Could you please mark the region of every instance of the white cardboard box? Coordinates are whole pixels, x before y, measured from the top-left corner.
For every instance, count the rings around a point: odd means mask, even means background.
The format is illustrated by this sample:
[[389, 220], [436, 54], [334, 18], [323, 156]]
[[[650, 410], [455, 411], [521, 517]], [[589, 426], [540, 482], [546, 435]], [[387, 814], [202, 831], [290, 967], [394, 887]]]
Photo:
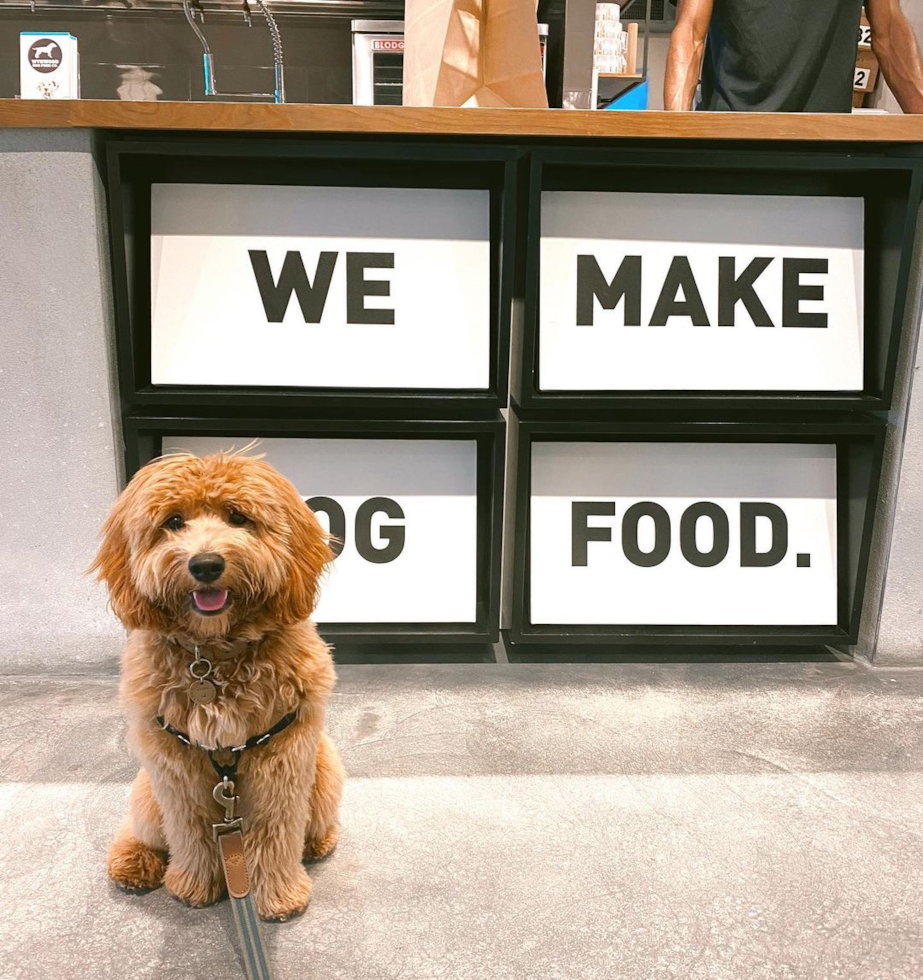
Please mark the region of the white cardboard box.
[[77, 38], [66, 32], [21, 32], [20, 37], [20, 76], [21, 82], [20, 97], [24, 99], [79, 99], [79, 62]]

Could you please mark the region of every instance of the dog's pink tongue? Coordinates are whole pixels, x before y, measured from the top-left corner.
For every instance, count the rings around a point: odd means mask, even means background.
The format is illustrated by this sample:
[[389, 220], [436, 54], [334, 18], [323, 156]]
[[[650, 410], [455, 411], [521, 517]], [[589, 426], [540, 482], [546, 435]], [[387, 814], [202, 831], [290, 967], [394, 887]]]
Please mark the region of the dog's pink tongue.
[[228, 594], [228, 590], [208, 589], [210, 590], [198, 590], [193, 592], [193, 598], [197, 608], [203, 611], [214, 611], [223, 607], [227, 599]]

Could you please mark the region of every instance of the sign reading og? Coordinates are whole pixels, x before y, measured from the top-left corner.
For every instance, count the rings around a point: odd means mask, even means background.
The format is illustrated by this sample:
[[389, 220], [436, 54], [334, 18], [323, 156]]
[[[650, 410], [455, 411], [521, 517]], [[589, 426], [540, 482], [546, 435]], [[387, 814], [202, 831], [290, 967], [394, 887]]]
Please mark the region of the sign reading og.
[[530, 513], [530, 621], [535, 624], [662, 625], [829, 625], [837, 623], [836, 446], [807, 444], [538, 442], [533, 443]]
[[[320, 623], [473, 623], [476, 619], [477, 537], [477, 445], [474, 440], [317, 438], [268, 438], [260, 441], [259, 451], [293, 483], [337, 541], [332, 545], [336, 556], [324, 581], [314, 619]], [[163, 452], [189, 451], [199, 455], [246, 445], [248, 437], [173, 437], [164, 443]]]
[[151, 189], [151, 379], [154, 384], [440, 389], [485, 389], [489, 387], [490, 341], [490, 269], [489, 194], [487, 190], [189, 184], [154, 184]]
[[556, 191], [542, 194], [540, 265], [539, 388], [548, 391], [690, 390], [745, 391], [765, 390], [855, 391], [863, 388], [863, 200], [858, 198], [586, 192]]

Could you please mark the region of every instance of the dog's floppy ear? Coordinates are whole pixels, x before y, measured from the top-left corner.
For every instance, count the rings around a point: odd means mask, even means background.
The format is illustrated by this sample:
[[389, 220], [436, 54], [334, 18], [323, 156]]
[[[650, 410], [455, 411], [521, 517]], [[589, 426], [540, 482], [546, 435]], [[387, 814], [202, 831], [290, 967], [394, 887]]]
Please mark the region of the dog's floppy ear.
[[97, 580], [107, 585], [112, 611], [127, 629], [153, 629], [161, 627], [160, 616], [141, 595], [134, 585], [131, 570], [131, 549], [127, 525], [130, 513], [135, 503], [138, 485], [136, 477], [126, 488], [115, 502], [101, 530], [102, 541], [97, 554], [87, 573], [94, 574]]
[[283, 586], [274, 601], [273, 616], [280, 624], [293, 625], [310, 617], [316, 604], [320, 578], [327, 563], [333, 559], [333, 553], [329, 546], [329, 537], [313, 513], [289, 481], [274, 471], [273, 481], [286, 508], [286, 516], [289, 529], [290, 571]]

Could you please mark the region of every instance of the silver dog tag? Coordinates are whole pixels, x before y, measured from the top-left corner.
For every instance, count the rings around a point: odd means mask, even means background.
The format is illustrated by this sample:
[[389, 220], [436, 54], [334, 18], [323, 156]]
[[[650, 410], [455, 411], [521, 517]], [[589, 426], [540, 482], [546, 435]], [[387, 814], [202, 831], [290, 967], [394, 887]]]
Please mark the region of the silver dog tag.
[[207, 704], [213, 701], [217, 694], [217, 688], [210, 680], [201, 679], [193, 682], [188, 689], [187, 693], [191, 701], [198, 705]]

